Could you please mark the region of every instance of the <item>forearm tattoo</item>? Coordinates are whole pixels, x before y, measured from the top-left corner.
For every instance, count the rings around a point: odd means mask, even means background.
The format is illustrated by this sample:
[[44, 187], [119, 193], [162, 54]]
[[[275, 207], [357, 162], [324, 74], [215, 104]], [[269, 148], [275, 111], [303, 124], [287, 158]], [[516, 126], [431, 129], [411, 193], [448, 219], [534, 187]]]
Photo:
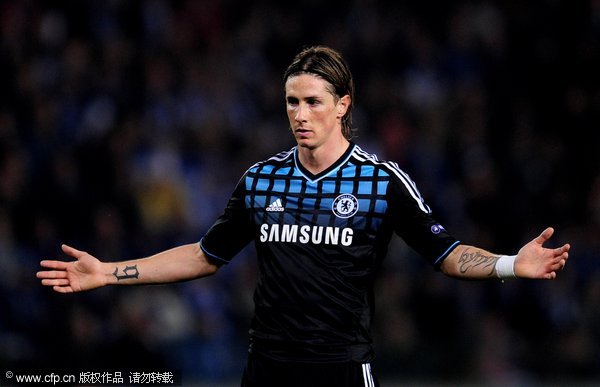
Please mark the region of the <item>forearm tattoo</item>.
[[473, 269], [480, 268], [489, 276], [494, 275], [495, 267], [496, 262], [498, 261], [499, 257], [495, 255], [487, 255], [483, 254], [479, 251], [471, 251], [468, 249], [466, 249], [459, 258], [459, 269], [462, 274], [464, 274]]
[[137, 268], [137, 264], [132, 266], [125, 266], [125, 267], [122, 271], [123, 274], [119, 275], [119, 269], [120, 268], [116, 267], [114, 272], [112, 273], [118, 281], [128, 279], [137, 279], [139, 276], [139, 272]]

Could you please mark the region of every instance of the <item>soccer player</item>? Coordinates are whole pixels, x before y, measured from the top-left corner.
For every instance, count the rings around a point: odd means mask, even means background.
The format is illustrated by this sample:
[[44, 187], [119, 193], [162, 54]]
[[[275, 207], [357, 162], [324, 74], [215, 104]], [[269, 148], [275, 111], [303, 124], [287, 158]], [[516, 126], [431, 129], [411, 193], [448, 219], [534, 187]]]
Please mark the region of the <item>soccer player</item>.
[[116, 263], [103, 262], [85, 252], [63, 244], [62, 249], [73, 261], [44, 260], [37, 275], [43, 284], [61, 293], [78, 292], [112, 284], [166, 283], [194, 279], [214, 274], [252, 240], [256, 246], [259, 274], [254, 296], [255, 312], [251, 323], [249, 353], [241, 386], [304, 386], [378, 386], [369, 364], [374, 358], [370, 328], [373, 311], [373, 281], [394, 232], [402, 238], [435, 268], [452, 277], [468, 279], [500, 279], [509, 278], [554, 279], [568, 259], [569, 243], [557, 248], [543, 247], [555, 230], [548, 228], [513, 255], [500, 255], [460, 242], [437, 221], [412, 180], [393, 162], [382, 161], [352, 142], [353, 77], [342, 55], [329, 47], [318, 46], [301, 50], [284, 73], [285, 101], [290, 128], [297, 145], [249, 168], [238, 183], [223, 213], [200, 241], [160, 252], [150, 257]]

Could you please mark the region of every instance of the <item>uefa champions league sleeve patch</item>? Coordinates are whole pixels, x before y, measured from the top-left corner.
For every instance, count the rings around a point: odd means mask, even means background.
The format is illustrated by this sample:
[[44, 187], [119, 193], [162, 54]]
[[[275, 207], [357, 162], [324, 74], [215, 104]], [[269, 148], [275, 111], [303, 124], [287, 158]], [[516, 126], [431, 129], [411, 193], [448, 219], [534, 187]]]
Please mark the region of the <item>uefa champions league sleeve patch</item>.
[[431, 232], [434, 234], [438, 234], [443, 231], [446, 231], [444, 227], [440, 224], [436, 224], [432, 226], [431, 227]]

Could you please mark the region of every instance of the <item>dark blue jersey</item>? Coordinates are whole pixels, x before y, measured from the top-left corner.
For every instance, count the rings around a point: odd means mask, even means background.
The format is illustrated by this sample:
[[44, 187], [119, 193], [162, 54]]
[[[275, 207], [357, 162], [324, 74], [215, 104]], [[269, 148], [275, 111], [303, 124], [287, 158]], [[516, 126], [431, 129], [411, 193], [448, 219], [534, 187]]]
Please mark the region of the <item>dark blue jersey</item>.
[[252, 166], [240, 180], [225, 210], [200, 242], [204, 253], [215, 262], [228, 263], [250, 240], [255, 242], [259, 267], [259, 276], [254, 296], [255, 312], [250, 331], [252, 350], [273, 358], [289, 361], [341, 362], [351, 360], [363, 362], [371, 361], [373, 355], [370, 328], [373, 311], [373, 284], [376, 272], [385, 254], [394, 231], [436, 268], [458, 243], [432, 216], [414, 183], [395, 163], [379, 161], [375, 155], [367, 153], [355, 144], [351, 144], [344, 155], [328, 169], [315, 176], [300, 165], [296, 147]]

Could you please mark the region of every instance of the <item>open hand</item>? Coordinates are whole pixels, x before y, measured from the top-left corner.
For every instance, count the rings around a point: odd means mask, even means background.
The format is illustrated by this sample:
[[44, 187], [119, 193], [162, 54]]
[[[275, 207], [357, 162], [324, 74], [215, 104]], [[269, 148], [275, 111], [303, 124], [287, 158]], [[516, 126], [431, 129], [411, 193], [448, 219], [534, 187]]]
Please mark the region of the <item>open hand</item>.
[[83, 291], [92, 289], [106, 285], [107, 281], [105, 275], [102, 270], [102, 262], [93, 256], [87, 253], [63, 244], [61, 247], [64, 253], [76, 259], [77, 260], [68, 262], [53, 260], [44, 260], [40, 262], [41, 267], [48, 269], [37, 272], [37, 278], [41, 279], [42, 286], [52, 286], [54, 291], [62, 293], [67, 293]]
[[565, 267], [569, 255], [570, 245], [566, 244], [557, 248], [546, 248], [542, 246], [550, 239], [554, 232], [554, 228], [548, 227], [537, 237], [525, 245], [519, 251], [515, 263], [515, 273], [517, 277], [539, 279], [552, 279], [556, 278], [557, 272]]

